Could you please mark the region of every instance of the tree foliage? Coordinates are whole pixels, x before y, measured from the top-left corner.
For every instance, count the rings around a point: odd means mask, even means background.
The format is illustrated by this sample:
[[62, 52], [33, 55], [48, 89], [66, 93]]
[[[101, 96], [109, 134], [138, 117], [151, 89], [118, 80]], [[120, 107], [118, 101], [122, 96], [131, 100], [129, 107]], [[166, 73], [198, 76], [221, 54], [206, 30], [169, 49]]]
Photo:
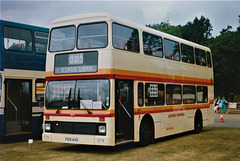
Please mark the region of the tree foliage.
[[181, 32], [184, 39], [192, 41], [197, 43], [200, 44], [206, 45], [208, 40], [211, 36], [212, 26], [209, 19], [204, 17], [205, 16], [201, 16], [201, 17], [199, 20], [196, 16], [193, 22], [189, 22], [185, 25], [182, 28]]
[[147, 25], [145, 26], [150, 27], [157, 30], [173, 35], [178, 37], [182, 37], [181, 32], [182, 25], [174, 26], [169, 23], [169, 21], [166, 22], [162, 22], [159, 24]]
[[219, 95], [223, 95], [227, 96], [232, 92], [236, 94], [240, 94], [240, 61], [240, 30], [233, 32], [228, 30], [232, 27], [229, 27], [228, 25], [227, 29], [223, 29], [220, 33], [221, 33], [221, 35], [212, 40], [209, 46], [211, 48], [213, 57], [214, 64], [215, 82], [215, 93]]

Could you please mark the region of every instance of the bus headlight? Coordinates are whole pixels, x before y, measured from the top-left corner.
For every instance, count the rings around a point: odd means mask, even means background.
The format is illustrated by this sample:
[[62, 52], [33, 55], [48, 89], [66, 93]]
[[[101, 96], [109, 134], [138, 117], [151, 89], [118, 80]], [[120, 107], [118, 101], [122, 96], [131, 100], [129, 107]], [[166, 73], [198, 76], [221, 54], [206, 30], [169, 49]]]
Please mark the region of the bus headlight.
[[50, 132], [51, 130], [51, 123], [45, 123], [45, 132]]
[[101, 125], [99, 126], [98, 127], [98, 133], [101, 134], [106, 134], [106, 126], [105, 125]]

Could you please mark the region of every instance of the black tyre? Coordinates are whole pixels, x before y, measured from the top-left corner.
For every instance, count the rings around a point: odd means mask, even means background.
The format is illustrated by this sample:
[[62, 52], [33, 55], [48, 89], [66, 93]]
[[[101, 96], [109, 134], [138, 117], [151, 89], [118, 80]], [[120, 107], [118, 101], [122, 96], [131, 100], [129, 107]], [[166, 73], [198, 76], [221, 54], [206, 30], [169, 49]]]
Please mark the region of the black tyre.
[[194, 133], [200, 133], [202, 130], [203, 126], [202, 119], [202, 115], [198, 112], [197, 114], [196, 112], [194, 123]]
[[141, 122], [140, 131], [140, 146], [146, 146], [150, 144], [153, 140], [153, 127], [151, 123], [149, 123], [151, 122], [147, 120], [143, 120], [142, 124]]

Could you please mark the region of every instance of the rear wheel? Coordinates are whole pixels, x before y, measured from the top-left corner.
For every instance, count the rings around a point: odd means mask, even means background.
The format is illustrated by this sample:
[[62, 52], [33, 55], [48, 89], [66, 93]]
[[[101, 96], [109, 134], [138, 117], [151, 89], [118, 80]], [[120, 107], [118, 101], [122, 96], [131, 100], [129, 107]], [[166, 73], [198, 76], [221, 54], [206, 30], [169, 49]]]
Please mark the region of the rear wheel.
[[145, 120], [141, 123], [140, 130], [140, 146], [145, 146], [150, 144], [153, 140], [153, 127], [150, 121], [149, 120]]
[[202, 130], [203, 125], [202, 124], [202, 116], [200, 112], [197, 112], [195, 116], [194, 125], [194, 133], [200, 133]]

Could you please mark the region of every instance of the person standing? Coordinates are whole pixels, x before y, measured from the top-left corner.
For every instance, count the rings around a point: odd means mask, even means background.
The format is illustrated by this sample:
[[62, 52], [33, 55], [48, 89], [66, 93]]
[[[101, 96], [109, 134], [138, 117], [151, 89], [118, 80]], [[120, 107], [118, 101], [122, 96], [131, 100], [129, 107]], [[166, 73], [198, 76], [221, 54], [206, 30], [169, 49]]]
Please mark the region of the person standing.
[[221, 101], [222, 107], [222, 113], [225, 113], [225, 109], [227, 105], [228, 104], [226, 99], [225, 98], [224, 96]]
[[218, 113], [218, 109], [220, 105], [221, 101], [221, 99], [219, 95], [218, 98], [217, 97], [214, 101], [214, 113], [218, 114], [216, 113]]

